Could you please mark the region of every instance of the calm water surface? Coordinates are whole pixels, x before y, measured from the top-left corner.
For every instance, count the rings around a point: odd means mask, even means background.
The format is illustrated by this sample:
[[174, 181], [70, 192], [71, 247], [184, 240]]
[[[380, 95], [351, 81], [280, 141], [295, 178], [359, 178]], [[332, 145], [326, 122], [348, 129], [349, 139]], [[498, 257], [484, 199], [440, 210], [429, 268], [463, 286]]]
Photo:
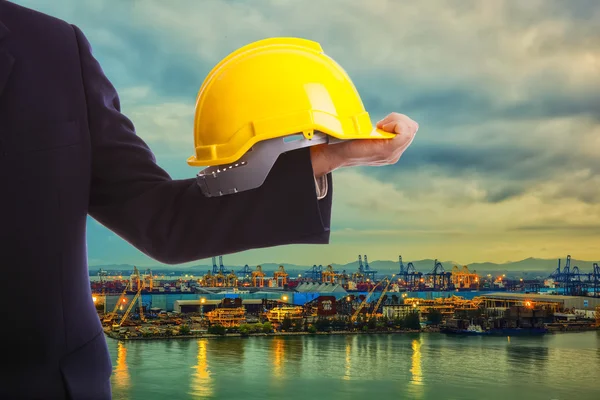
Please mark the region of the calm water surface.
[[112, 379], [114, 399], [283, 399], [372, 400], [380, 396], [386, 399], [406, 399], [549, 400], [600, 400], [600, 332], [586, 332], [550, 335], [533, 338], [450, 337], [442, 334], [272, 337], [122, 342], [107, 338], [114, 368]]

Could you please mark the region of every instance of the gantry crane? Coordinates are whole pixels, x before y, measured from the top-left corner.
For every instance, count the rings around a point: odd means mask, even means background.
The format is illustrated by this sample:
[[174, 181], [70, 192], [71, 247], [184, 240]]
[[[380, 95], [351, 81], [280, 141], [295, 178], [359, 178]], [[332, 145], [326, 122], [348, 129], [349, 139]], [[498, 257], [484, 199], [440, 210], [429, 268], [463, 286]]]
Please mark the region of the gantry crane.
[[230, 287], [237, 287], [238, 285], [238, 277], [232, 270], [226, 277], [227, 286]]
[[362, 282], [364, 278], [365, 274], [364, 273], [364, 268], [361, 255], [358, 255], [358, 270], [352, 274], [352, 278], [357, 282]]
[[252, 283], [253, 287], [263, 287], [264, 285], [264, 280], [265, 274], [262, 270], [262, 266], [258, 264], [255, 271], [252, 271]]
[[216, 283], [215, 282], [215, 278], [213, 274], [208, 269], [207, 274], [205, 274], [202, 280], [203, 284], [203, 286], [208, 287], [215, 287]]
[[369, 314], [369, 317], [373, 317], [377, 315], [377, 311], [382, 302], [384, 297], [387, 292], [392, 281], [395, 276], [395, 274], [393, 274], [389, 280], [386, 277], [385, 280], [387, 280], [387, 284], [383, 290], [371, 314]]
[[[287, 281], [288, 274], [285, 270], [284, 266], [280, 265], [278, 270], [274, 272], [274, 278], [278, 287], [283, 287], [286, 285]], [[280, 283], [281, 280], [281, 285]]]
[[212, 275], [214, 275], [218, 274], [219, 270], [219, 266], [216, 263], [216, 258], [214, 255], [212, 258]]
[[383, 280], [372, 286], [374, 287], [370, 290], [365, 298], [358, 307], [355, 311], [351, 317], [351, 321], [353, 321], [354, 322], [357, 318], [360, 312], [364, 307], [366, 304], [368, 300], [375, 290], [383, 281]]
[[332, 265], [328, 265], [322, 273], [322, 282], [325, 283], [334, 283], [337, 276], [337, 272], [333, 269]]

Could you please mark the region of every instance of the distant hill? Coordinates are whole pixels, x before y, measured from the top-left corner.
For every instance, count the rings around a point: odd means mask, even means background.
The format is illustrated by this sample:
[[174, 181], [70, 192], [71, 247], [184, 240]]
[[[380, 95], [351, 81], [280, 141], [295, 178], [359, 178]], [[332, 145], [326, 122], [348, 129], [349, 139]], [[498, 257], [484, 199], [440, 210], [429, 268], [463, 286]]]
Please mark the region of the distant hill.
[[[482, 273], [501, 273], [534, 272], [544, 276], [551, 274], [557, 267], [557, 259], [548, 259], [528, 258], [523, 260], [504, 263], [493, 263], [489, 262], [468, 264], [468, 269]], [[154, 271], [159, 272], [174, 271], [195, 274], [203, 274], [212, 269], [212, 265], [177, 266], [161, 265], [150, 267]], [[375, 260], [369, 262], [370, 270], [376, 270], [378, 274], [386, 274], [397, 273], [399, 269], [398, 261]], [[93, 275], [100, 268], [107, 271], [118, 271], [127, 272], [133, 270], [133, 265], [125, 264], [113, 265], [95, 265], [88, 267]], [[433, 270], [434, 264], [433, 258], [415, 261], [404, 261], [405, 266], [412, 262], [416, 270], [423, 273], [427, 273]], [[313, 267], [286, 263], [281, 263], [289, 273], [302, 274]], [[347, 264], [331, 264], [335, 270], [350, 273], [358, 269], [358, 260]], [[571, 259], [571, 266], [578, 266], [582, 272], [591, 271], [594, 262]], [[451, 271], [454, 264], [462, 268], [462, 263], [451, 261], [440, 261], [446, 271]], [[275, 263], [261, 264], [264, 271], [275, 271], [281, 264]], [[226, 265], [226, 268], [236, 271], [242, 270], [243, 266], [234, 266]], [[561, 268], [565, 263], [564, 257], [561, 261]], [[250, 269], [255, 269], [256, 265], [250, 265]], [[147, 268], [138, 266], [138, 269], [143, 270]]]

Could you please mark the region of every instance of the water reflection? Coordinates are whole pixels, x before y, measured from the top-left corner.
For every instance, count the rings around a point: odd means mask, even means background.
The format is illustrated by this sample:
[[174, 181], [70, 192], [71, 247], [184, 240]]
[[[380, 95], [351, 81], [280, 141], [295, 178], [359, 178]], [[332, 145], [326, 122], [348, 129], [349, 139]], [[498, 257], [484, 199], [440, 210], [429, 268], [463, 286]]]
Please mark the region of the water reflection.
[[352, 347], [351, 345], [353, 337], [347, 337], [346, 339], [345, 356], [345, 371], [342, 379], [346, 380], [350, 380], [351, 376], [350, 371], [351, 373], [351, 365], [352, 367], [351, 358], [351, 353]]
[[284, 340], [280, 337], [274, 337], [272, 341], [273, 363], [273, 376], [276, 378], [281, 378], [283, 375], [283, 360], [285, 356]]
[[191, 394], [197, 398], [203, 398], [213, 396], [213, 383], [207, 360], [207, 339], [200, 339], [197, 343], [198, 348], [197, 357], [197, 364], [192, 368], [195, 370], [191, 382]]
[[417, 399], [423, 397], [423, 378], [422, 371], [421, 348], [421, 338], [417, 339], [414, 339], [411, 344], [412, 350], [413, 352], [411, 358], [411, 370], [410, 368], [411, 376], [409, 390], [413, 398]]
[[130, 376], [127, 364], [127, 349], [126, 345], [122, 342], [118, 340], [117, 347], [117, 356], [114, 371], [112, 384], [114, 388], [124, 391], [130, 387]]
[[540, 368], [546, 368], [549, 355], [549, 351], [547, 347], [522, 345], [521, 345], [510, 344], [506, 346], [507, 358], [509, 363], [513, 364], [512, 370], [516, 371], [520, 371], [523, 369], [528, 369], [533, 367]]

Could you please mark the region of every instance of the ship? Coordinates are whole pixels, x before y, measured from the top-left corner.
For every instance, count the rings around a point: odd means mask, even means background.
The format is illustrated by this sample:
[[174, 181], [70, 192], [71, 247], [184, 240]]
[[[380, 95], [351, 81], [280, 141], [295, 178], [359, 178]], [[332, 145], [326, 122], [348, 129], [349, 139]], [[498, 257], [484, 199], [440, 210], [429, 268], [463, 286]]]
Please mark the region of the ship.
[[468, 335], [487, 335], [491, 332], [484, 330], [479, 324], [474, 324], [472, 320], [466, 325], [467, 320], [457, 319], [449, 319], [443, 327], [440, 328], [440, 332], [449, 334]]

